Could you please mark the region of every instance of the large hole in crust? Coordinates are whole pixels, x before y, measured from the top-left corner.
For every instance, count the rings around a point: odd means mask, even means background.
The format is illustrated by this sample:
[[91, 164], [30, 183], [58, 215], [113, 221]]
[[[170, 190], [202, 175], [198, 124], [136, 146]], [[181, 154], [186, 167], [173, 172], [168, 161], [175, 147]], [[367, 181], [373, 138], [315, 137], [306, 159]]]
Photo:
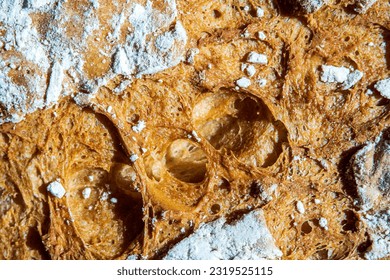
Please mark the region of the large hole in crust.
[[129, 165], [120, 163], [114, 164], [111, 170], [112, 181], [116, 184], [117, 188], [124, 192], [127, 195], [135, 199], [142, 199], [141, 194], [139, 191], [139, 188], [136, 181], [137, 181], [137, 175], [133, 167]]
[[283, 150], [281, 145], [287, 142], [287, 131], [282, 122], [276, 120], [266, 105], [259, 98], [245, 94], [239, 94], [227, 92], [205, 94], [199, 102], [193, 107], [193, 121], [197, 132], [203, 137], [216, 149], [222, 151], [232, 151], [238, 159], [247, 164], [257, 167], [266, 167], [274, 164]]
[[168, 148], [165, 157], [167, 170], [176, 178], [181, 181], [188, 183], [200, 183], [205, 179], [207, 170], [206, 166], [208, 161], [205, 153], [199, 146], [192, 142], [188, 140], [183, 139], [179, 139], [172, 142]]
[[[131, 244], [142, 231], [144, 226], [142, 219], [143, 215], [142, 208], [143, 207], [141, 194], [134, 189], [133, 183], [133, 170], [124, 164], [118, 163], [113, 165], [110, 172], [100, 169], [84, 169], [72, 175], [67, 185], [69, 208], [74, 219], [74, 224], [80, 236], [91, 251], [102, 259], [112, 259], [122, 254]], [[89, 188], [89, 195], [85, 196], [84, 191]]]
[[208, 156], [200, 144], [188, 138], [188, 133], [180, 129], [176, 130], [164, 128], [160, 128], [147, 138], [153, 139], [153, 143], [144, 144], [149, 147], [148, 153], [144, 155], [144, 164], [147, 177], [146, 191], [148, 198], [162, 208], [167, 210], [169, 209], [177, 211], [186, 212], [193, 211], [207, 191], [207, 186], [206, 181], [209, 176], [208, 167]]

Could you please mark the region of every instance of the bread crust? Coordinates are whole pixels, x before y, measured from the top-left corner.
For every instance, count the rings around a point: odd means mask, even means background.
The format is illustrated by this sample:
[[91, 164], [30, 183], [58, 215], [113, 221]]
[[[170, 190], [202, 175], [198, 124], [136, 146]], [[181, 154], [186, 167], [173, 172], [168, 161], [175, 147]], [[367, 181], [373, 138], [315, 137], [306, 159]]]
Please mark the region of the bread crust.
[[[25, 114], [23, 121], [13, 123], [6, 119], [20, 109], [0, 104], [1, 119], [6, 121], [0, 125], [0, 259], [125, 259], [130, 255], [146, 259], [161, 259], [172, 246], [198, 229], [200, 225], [224, 217], [240, 217], [253, 209], [262, 208], [268, 228], [285, 259], [362, 259], [369, 250], [371, 230], [355, 201], [359, 196], [349, 177], [355, 153], [378, 137], [390, 124], [389, 102], [373, 86], [390, 75], [389, 45], [390, 7], [387, 0], [379, 0], [364, 11], [350, 11], [351, 1], [330, 1], [314, 8], [308, 4], [314, 1], [296, 1], [300, 6], [286, 14], [282, 8], [284, 1], [248, 1], [245, 5], [233, 0], [213, 1], [155, 1], [150, 8], [170, 17], [169, 25], [159, 35], [182, 30], [176, 25], [179, 21], [187, 35], [173, 35], [175, 52], [166, 62], [167, 68], [151, 73], [114, 73], [116, 49], [125, 45], [133, 31], [128, 21], [121, 25], [117, 43], [110, 43], [108, 34], [113, 32], [111, 15], [117, 15], [118, 21], [121, 9], [128, 9], [130, 15], [135, 4], [147, 8], [147, 1], [135, 1], [125, 7], [127, 1], [99, 1], [100, 7], [91, 9], [92, 1], [68, 1], [63, 15], [84, 17], [87, 7], [100, 22], [100, 27], [87, 36], [81, 54], [84, 61], [83, 75], [73, 79], [70, 70], [64, 71], [63, 88], [57, 101]], [[24, 77], [36, 75], [46, 78], [43, 66], [32, 65], [19, 53], [1, 46], [0, 58], [18, 64], [15, 69], [0, 67], [3, 74], [22, 85]], [[357, 70], [364, 74], [349, 89], [343, 89], [342, 83], [321, 81], [323, 65], [347, 68], [350, 74]], [[32, 24], [39, 34], [47, 34], [46, 21], [60, 24], [43, 5], [37, 12], [31, 12]], [[67, 193], [61, 199], [47, 191], [47, 186], [58, 179]], [[83, 41], [78, 25], [68, 21], [67, 36]], [[250, 52], [266, 55], [267, 63], [248, 62]], [[28, 100], [44, 98], [45, 92], [35, 92], [26, 84]], [[296, 206], [298, 201], [304, 205], [305, 213], [298, 213]], [[327, 218], [327, 230], [319, 224], [320, 218]], [[251, 64], [256, 72], [250, 77], [246, 68]], [[82, 192], [89, 187], [92, 193], [86, 199]], [[249, 85], [236, 83], [244, 77], [250, 81]], [[176, 59], [176, 53], [182, 60], [173, 65], [167, 63]], [[42, 81], [42, 89], [51, 83], [49, 78]], [[258, 16], [257, 8], [263, 9], [264, 16]], [[99, 54], [102, 50], [111, 54], [106, 57]], [[102, 86], [98, 82], [102, 76], [106, 79]], [[0, 34], [6, 30], [0, 21]], [[21, 74], [28, 67], [31, 74]], [[65, 88], [70, 94], [62, 94]]]

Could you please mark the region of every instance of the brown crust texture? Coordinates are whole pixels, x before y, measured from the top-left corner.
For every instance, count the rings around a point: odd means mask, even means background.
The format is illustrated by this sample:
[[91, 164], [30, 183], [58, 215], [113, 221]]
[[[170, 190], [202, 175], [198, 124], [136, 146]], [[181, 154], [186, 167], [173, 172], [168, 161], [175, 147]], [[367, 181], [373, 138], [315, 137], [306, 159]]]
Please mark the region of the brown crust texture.
[[[262, 208], [270, 231], [285, 259], [362, 259], [370, 244], [367, 228], [354, 201], [359, 197], [348, 175], [351, 158], [366, 143], [375, 139], [390, 124], [389, 101], [374, 88], [375, 83], [390, 76], [390, 7], [388, 1], [379, 0], [364, 13], [358, 14], [350, 9], [353, 1], [330, 1], [309, 13], [284, 13], [278, 1], [240, 1], [232, 0], [210, 1], [191, 1], [177, 0], [178, 16], [187, 34], [187, 60], [161, 72], [134, 78], [120, 94], [115, 91], [124, 79], [121, 75], [112, 78], [81, 108], [70, 96], [64, 97], [54, 107], [28, 114], [22, 122], [1, 124], [0, 132], [0, 259], [125, 259], [130, 255], [148, 259], [159, 259], [175, 244], [192, 233], [202, 224], [224, 216], [233, 218], [256, 208]], [[346, 68], [351, 73], [364, 73], [348, 90], [336, 82], [325, 82], [323, 64]], [[98, 53], [96, 42], [91, 39], [87, 44], [91, 54], [86, 54], [86, 77], [98, 77], [112, 65], [91, 53]], [[47, 186], [59, 179], [67, 194], [60, 198], [48, 193]], [[250, 52], [266, 55], [267, 63], [252, 62]], [[320, 218], [327, 218], [327, 230], [319, 225]], [[304, 214], [297, 211], [297, 201], [305, 206]], [[245, 77], [251, 85], [244, 85], [237, 81]], [[103, 4], [110, 1], [101, 1], [101, 6], [107, 9], [118, 9]], [[157, 1], [154, 8], [159, 9], [164, 1]], [[72, 85], [71, 89], [76, 92], [80, 87]], [[260, 7], [265, 15], [255, 12]]]

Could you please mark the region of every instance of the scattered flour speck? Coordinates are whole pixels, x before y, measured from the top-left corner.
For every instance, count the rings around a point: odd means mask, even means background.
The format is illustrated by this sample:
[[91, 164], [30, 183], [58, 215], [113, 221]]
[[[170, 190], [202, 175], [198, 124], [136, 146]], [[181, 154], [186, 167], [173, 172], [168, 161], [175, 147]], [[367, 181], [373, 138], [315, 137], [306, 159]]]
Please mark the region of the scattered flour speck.
[[297, 201], [296, 204], [297, 211], [301, 214], [304, 214], [305, 213], [305, 209], [303, 203], [301, 201]]
[[264, 10], [260, 7], [259, 6], [256, 10], [256, 16], [259, 17], [263, 17], [264, 15]]
[[247, 62], [251, 63], [264, 65], [268, 63], [268, 60], [266, 55], [257, 53], [253, 51], [249, 53], [247, 58]]
[[326, 230], [328, 230], [328, 222], [326, 218], [322, 217], [319, 219], [319, 226], [325, 229]]
[[58, 181], [60, 180], [58, 180], [51, 182], [47, 187], [48, 192], [49, 192], [54, 196], [58, 198], [62, 198], [65, 194], [66, 192], [64, 188], [60, 182]]
[[130, 159], [133, 163], [138, 160], [139, 156], [136, 154], [132, 154], [130, 157]]
[[132, 130], [137, 133], [139, 133], [144, 129], [146, 128], [146, 124], [145, 121], [140, 120], [136, 125], [132, 126]]
[[239, 79], [236, 82], [237, 86], [241, 88], [246, 88], [250, 86], [251, 85], [251, 81], [247, 78], [245, 77], [243, 77]]
[[255, 75], [256, 71], [255, 67], [252, 65], [248, 65], [245, 70], [246, 74], [250, 77], [253, 77]]
[[267, 38], [264, 32], [260, 31], [257, 33], [257, 37], [261, 40], [265, 40]]
[[84, 189], [83, 188], [82, 195], [84, 199], [88, 199], [90, 197], [91, 193], [91, 188], [88, 187]]

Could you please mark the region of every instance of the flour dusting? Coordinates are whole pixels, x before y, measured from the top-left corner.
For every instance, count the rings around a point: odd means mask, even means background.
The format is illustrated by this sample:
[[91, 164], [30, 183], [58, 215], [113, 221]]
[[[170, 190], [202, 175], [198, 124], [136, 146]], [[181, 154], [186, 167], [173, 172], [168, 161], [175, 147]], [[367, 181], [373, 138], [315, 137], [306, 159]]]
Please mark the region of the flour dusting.
[[212, 260], [210, 259], [231, 260], [278, 259], [282, 256], [282, 253], [276, 246], [273, 238], [267, 227], [262, 210], [254, 210], [233, 223], [229, 224], [224, 217], [212, 222], [201, 225], [200, 228], [191, 235], [174, 246], [163, 259], [172, 260]]
[[[145, 7], [135, 3], [130, 10], [129, 20], [134, 28], [133, 32], [127, 36], [126, 43], [118, 48], [115, 61], [114, 73], [127, 75], [132, 74], [139, 76], [145, 74], [153, 74], [178, 64], [184, 58], [182, 57], [187, 38], [185, 30], [179, 21], [174, 24], [177, 14], [176, 5], [175, 1], [169, 0], [163, 12], [152, 8], [152, 2], [148, 1]], [[162, 30], [166, 29], [174, 23], [173, 29], [163, 32]]]
[[355, 85], [363, 76], [363, 73], [358, 70], [353, 70], [351, 73], [351, 70], [345, 67], [339, 67], [331, 65], [322, 65], [321, 68], [322, 74], [321, 72], [320, 80], [325, 83], [336, 83], [340, 84], [342, 89], [345, 90], [349, 89]]
[[385, 98], [390, 99], [390, 78], [389, 78], [378, 81], [374, 86], [374, 88]]
[[388, 257], [390, 254], [390, 208], [389, 210], [376, 212], [373, 215], [367, 214], [364, 216], [364, 220], [368, 228], [368, 232], [372, 243], [369, 249], [365, 254], [365, 258], [373, 260]]
[[359, 200], [358, 204], [363, 211], [366, 211], [380, 207], [381, 202], [390, 202], [390, 142], [387, 136], [388, 132], [380, 135], [373, 142], [369, 142], [353, 156], [352, 161], [353, 178], [356, 184]]
[[367, 12], [368, 9], [372, 7], [371, 6], [375, 4], [377, 0], [355, 0], [354, 9], [355, 12], [362, 14], [366, 12]]
[[[152, 8], [152, 1], [147, 1], [145, 6], [127, 1], [119, 13], [114, 11], [110, 22], [112, 31], [107, 37], [109, 43], [103, 44], [100, 53], [112, 61], [112, 67], [99, 78], [88, 78], [85, 68], [86, 60], [85, 54], [90, 46], [89, 40], [95, 35], [108, 22], [100, 22], [97, 11], [100, 7], [98, 0], [90, 0], [79, 9], [83, 12], [73, 11], [70, 7], [75, 0], [0, 0], [0, 32], [4, 34], [0, 39], [0, 73], [0, 124], [11, 122], [17, 123], [30, 113], [53, 106], [64, 96], [71, 95], [75, 97], [76, 104], [87, 106], [100, 87], [106, 85], [108, 81], [118, 75], [127, 76], [127, 82], [147, 74], [153, 74], [174, 66], [182, 61], [187, 39], [186, 32], [177, 17], [176, 1], [166, 0], [162, 9]], [[36, 14], [44, 15], [50, 20], [46, 29], [33, 20]], [[123, 84], [113, 94], [123, 91], [129, 83]], [[121, 41], [120, 36], [125, 31], [125, 41]], [[120, 2], [115, 0], [112, 3], [118, 7]]]
[[369, 142], [353, 156], [352, 163], [353, 177], [355, 181], [359, 198], [357, 204], [361, 210], [361, 216], [362, 220], [366, 226], [372, 244], [365, 254], [365, 258], [370, 259], [378, 259], [390, 256], [390, 163], [390, 131], [388, 130], [381, 133], [373, 142]]

